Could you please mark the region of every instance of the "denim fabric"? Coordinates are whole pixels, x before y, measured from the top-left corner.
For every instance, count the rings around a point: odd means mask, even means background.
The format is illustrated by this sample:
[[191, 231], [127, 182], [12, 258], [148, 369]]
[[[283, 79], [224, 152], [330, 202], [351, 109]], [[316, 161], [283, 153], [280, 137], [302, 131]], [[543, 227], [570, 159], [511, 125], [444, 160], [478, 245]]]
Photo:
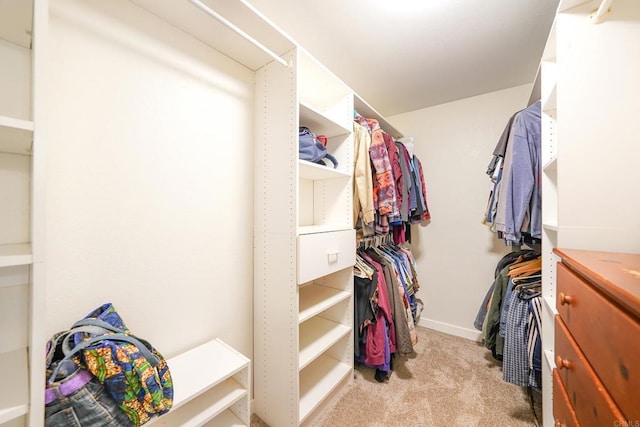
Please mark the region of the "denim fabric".
[[506, 328], [507, 316], [509, 310], [509, 306], [511, 301], [511, 295], [514, 290], [515, 285], [512, 279], [509, 278], [504, 299], [503, 304], [501, 308], [499, 328], [499, 332], [500, 336], [505, 337], [506, 332]]
[[45, 427], [80, 427], [84, 426], [99, 427], [117, 427], [133, 425], [128, 417], [106, 393], [104, 387], [94, 378], [77, 392], [67, 396], [58, 395], [57, 399], [45, 406]]

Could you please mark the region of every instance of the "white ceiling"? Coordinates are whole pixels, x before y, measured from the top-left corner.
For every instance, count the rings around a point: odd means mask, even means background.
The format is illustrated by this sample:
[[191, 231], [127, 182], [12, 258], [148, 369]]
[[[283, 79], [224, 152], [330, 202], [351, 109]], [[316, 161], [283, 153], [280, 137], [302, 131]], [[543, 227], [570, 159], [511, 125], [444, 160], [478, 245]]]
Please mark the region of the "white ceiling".
[[559, 0], [248, 0], [253, 5], [339, 77], [385, 117], [451, 101], [533, 82]]

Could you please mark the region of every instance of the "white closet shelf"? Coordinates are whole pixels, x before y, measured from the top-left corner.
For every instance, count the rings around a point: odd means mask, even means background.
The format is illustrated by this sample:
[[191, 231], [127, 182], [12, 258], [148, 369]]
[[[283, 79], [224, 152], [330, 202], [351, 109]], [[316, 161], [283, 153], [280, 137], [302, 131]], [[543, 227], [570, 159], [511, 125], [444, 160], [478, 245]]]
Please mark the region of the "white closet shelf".
[[588, 3], [593, 0], [561, 0], [558, 9], [559, 12], [563, 12], [583, 4]]
[[10, 352], [0, 353], [0, 376], [3, 382], [2, 387], [0, 387], [0, 424], [7, 422], [27, 414], [29, 406], [27, 387], [28, 376], [27, 363], [27, 354], [26, 349], [19, 349]]
[[544, 230], [557, 232], [559, 230], [559, 226], [557, 224], [545, 223], [542, 226]]
[[542, 108], [542, 112], [543, 116], [546, 116], [553, 121], [557, 120], [557, 109], [555, 108], [551, 109], [546, 109]]
[[32, 17], [33, 5], [31, 1], [17, 0], [4, 0], [0, 2], [0, 39], [2, 39], [25, 48], [30, 49], [32, 40]]
[[303, 48], [298, 45], [297, 49], [299, 53], [298, 60], [299, 74], [298, 97], [299, 103], [309, 106], [314, 106], [320, 110], [327, 112], [322, 116], [339, 117], [345, 122], [339, 121], [347, 127], [352, 121], [352, 110], [342, 109], [347, 107], [347, 103], [351, 104], [351, 99], [353, 95], [353, 91], [340, 79], [330, 70], [311, 55]]
[[346, 135], [353, 131], [351, 129], [347, 128], [328, 117], [310, 105], [300, 102], [299, 107], [299, 122], [300, 126], [307, 126], [315, 135], [324, 135], [329, 138], [342, 135]]
[[[216, 387], [205, 392], [197, 398], [183, 404], [180, 411], [171, 410], [165, 415], [152, 419], [149, 424], [155, 421], [158, 425], [177, 426], [200, 426], [204, 424], [221, 416], [226, 419], [232, 416], [239, 425], [244, 425], [231, 411], [227, 410], [228, 407], [244, 397], [248, 394], [248, 390], [243, 387], [231, 378], [228, 378]], [[209, 365], [218, 363], [217, 359], [209, 359]], [[230, 425], [225, 422], [219, 425]]]
[[554, 357], [554, 353], [553, 350], [548, 350], [544, 351], [544, 358], [548, 366], [550, 371], [554, 371], [552, 370], [556, 368]]
[[329, 166], [325, 166], [304, 160], [299, 160], [299, 173], [300, 179], [313, 180], [312, 181], [330, 179], [346, 179], [350, 178], [350, 173], [339, 169], [334, 169]]
[[555, 306], [555, 301], [552, 297], [546, 296], [542, 298], [547, 311], [552, 317], [558, 314], [558, 313]]
[[300, 406], [299, 404], [300, 423], [302, 423], [325, 398], [348, 376], [352, 369], [349, 365], [340, 362], [336, 360], [325, 356], [321, 356], [302, 371], [300, 381]]
[[318, 225], [298, 226], [297, 231], [298, 235], [303, 235], [329, 232], [336, 231], [352, 230], [353, 228], [351, 226], [342, 224], [326, 224], [322, 225]]
[[205, 425], [208, 427], [246, 427], [247, 425], [240, 420], [235, 414], [228, 409], [217, 416], [210, 422]]
[[378, 120], [379, 123], [382, 129], [386, 131], [390, 135], [397, 139], [404, 137], [401, 132], [396, 129], [379, 113], [365, 101], [363, 99], [356, 95], [354, 99], [354, 105], [357, 112], [362, 116], [366, 118], [372, 118]]
[[[235, 374], [249, 365], [249, 359], [235, 350], [219, 339], [215, 339], [186, 352], [167, 360], [174, 386], [174, 399], [173, 408], [176, 409], [213, 387], [224, 382], [220, 392], [229, 394], [233, 396], [240, 395], [240, 391], [235, 389], [234, 380], [228, 385], [229, 377]], [[218, 393], [218, 388], [211, 393]]]
[[0, 116], [0, 152], [23, 154], [31, 155], [31, 146], [33, 135], [33, 122], [4, 116]]
[[299, 294], [299, 322], [300, 324], [313, 317], [325, 310], [341, 302], [350, 298], [350, 293], [346, 291], [327, 287], [315, 284], [310, 284], [305, 286], [300, 287]]
[[555, 173], [557, 170], [557, 157], [553, 157], [553, 158], [543, 165], [543, 171], [546, 173]]
[[32, 263], [33, 258], [30, 244], [5, 244], [0, 246], [0, 267], [7, 267], [24, 265], [28, 265]]
[[550, 88], [548, 93], [544, 94], [544, 97], [542, 101], [542, 111], [553, 117], [556, 116], [555, 112], [557, 108], [557, 84], [555, 84]]
[[314, 317], [301, 324], [300, 328], [299, 369], [303, 369], [333, 345], [349, 334], [351, 330], [349, 326], [341, 324], [319, 317]]
[[[216, 50], [226, 55], [254, 71], [275, 60], [227, 26], [205, 13], [187, 0], [168, 0], [164, 1], [150, 0], [130, 0], [135, 4], [190, 35]], [[264, 46], [276, 54], [281, 56], [295, 48], [295, 43], [245, 0], [239, 1], [228, 1], [208, 2], [207, 6], [256, 40], [260, 41]]]

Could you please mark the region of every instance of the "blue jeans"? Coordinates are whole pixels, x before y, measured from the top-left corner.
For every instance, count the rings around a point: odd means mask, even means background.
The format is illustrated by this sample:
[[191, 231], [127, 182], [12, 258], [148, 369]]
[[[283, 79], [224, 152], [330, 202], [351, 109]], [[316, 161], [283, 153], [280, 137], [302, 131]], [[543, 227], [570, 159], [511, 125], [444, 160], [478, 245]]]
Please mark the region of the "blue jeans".
[[45, 427], [80, 427], [84, 426], [99, 427], [113, 427], [132, 426], [133, 424], [125, 413], [106, 392], [104, 388], [96, 378], [92, 378], [87, 384], [76, 392], [68, 396], [58, 395], [55, 400], [45, 406]]

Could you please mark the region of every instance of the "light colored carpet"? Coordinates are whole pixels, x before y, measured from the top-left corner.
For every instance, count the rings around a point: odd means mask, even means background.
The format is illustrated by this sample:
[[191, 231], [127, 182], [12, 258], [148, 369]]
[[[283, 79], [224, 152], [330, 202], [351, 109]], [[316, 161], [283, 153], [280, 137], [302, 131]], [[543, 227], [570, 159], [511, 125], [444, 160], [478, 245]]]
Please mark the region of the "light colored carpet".
[[[382, 384], [374, 379], [375, 370], [357, 364], [354, 373], [354, 380], [337, 401], [315, 419], [314, 427], [337, 427], [442, 426], [507, 426], [512, 427], [537, 425], [526, 389], [502, 381], [501, 363], [494, 360], [490, 352], [479, 343], [424, 328], [417, 327], [419, 341], [415, 347], [415, 355], [409, 358], [395, 358], [393, 375]], [[264, 426], [260, 419], [254, 419], [251, 426]]]

